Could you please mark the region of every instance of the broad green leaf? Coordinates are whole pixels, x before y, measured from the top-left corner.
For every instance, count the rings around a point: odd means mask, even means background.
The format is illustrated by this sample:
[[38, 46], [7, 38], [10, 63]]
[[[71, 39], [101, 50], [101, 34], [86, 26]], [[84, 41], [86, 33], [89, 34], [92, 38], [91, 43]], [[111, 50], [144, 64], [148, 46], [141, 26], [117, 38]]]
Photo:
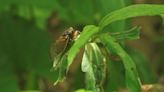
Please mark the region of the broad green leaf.
[[86, 26], [83, 30], [83, 31], [80, 35], [80, 36], [75, 42], [68, 52], [68, 69], [69, 67], [73, 61], [73, 60], [78, 52], [80, 51], [81, 47], [83, 47], [89, 40], [89, 38], [90, 40], [92, 36], [93, 36], [98, 32], [99, 28], [93, 25], [90, 25]]
[[82, 61], [82, 71], [86, 73], [86, 81], [87, 89], [91, 90], [95, 90], [96, 92], [100, 92], [98, 91], [102, 92], [99, 90], [103, 90], [102, 87], [103, 84], [106, 76], [106, 71], [105, 73], [106, 69], [105, 71], [106, 68], [105, 65], [104, 61], [105, 63], [105, 57], [104, 57], [96, 43], [88, 43], [87, 45], [86, 43], [84, 55]]
[[96, 43], [91, 43], [89, 44], [93, 47], [92, 48], [96, 62], [95, 60], [94, 63], [95, 65], [99, 65], [103, 63], [102, 62], [106, 59], [105, 58], [101, 52], [99, 47], [98, 47]]
[[115, 38], [115, 39], [120, 40], [130, 40], [139, 39], [140, 37], [139, 32], [140, 34], [140, 27], [134, 27], [129, 30], [121, 32], [114, 32], [109, 34]]
[[82, 60], [81, 68], [82, 72], [86, 72], [91, 68], [89, 62], [89, 57], [87, 53], [85, 52], [84, 52]]
[[[117, 59], [120, 58], [116, 56], [116, 53], [112, 53], [112, 52], [107, 50], [105, 46], [101, 43], [97, 43], [100, 49], [101, 49], [101, 53], [102, 53], [104, 57], [105, 55], [105, 61], [107, 62], [104, 62], [105, 64], [106, 69], [107, 73], [107, 75], [105, 75], [106, 79], [105, 83], [106, 83], [104, 86], [104, 90], [111, 92], [112, 92], [119, 89], [120, 88], [125, 88], [125, 79], [124, 68], [123, 63], [119, 60], [121, 59]], [[103, 73], [105, 74], [104, 71]]]
[[107, 35], [102, 35], [101, 38], [102, 42], [104, 45], [105, 46], [109, 49], [108, 50], [112, 51], [118, 54], [123, 61], [123, 62], [125, 69], [126, 84], [130, 92], [141, 92], [141, 85], [140, 80], [137, 73], [136, 67], [132, 59], [131, 58], [122, 48], [116, 41], [114, 38], [106, 34]]
[[116, 21], [125, 19], [139, 16], [151, 16], [160, 14], [164, 13], [164, 5], [157, 5], [141, 4], [136, 4], [138, 5], [133, 5], [123, 8], [119, 10], [117, 10], [113, 12], [108, 14], [101, 20], [99, 24], [101, 30], [102, 28], [103, 30], [103, 28], [111, 23]]
[[118, 90], [120, 88], [125, 88], [125, 80], [124, 67], [122, 62], [119, 61], [121, 60], [115, 58], [115, 57], [113, 59], [113, 53], [114, 55], [115, 56], [115, 53], [114, 53], [107, 51], [107, 50], [102, 43], [99, 43], [98, 45], [101, 50], [101, 53], [105, 56], [106, 62], [103, 62], [107, 65], [105, 65], [107, 73], [107, 75], [105, 76], [107, 80], [105, 82], [106, 84], [104, 86], [104, 90], [111, 92]]
[[106, 76], [106, 58], [105, 57], [96, 43], [90, 43], [90, 44], [92, 48], [91, 48], [93, 53], [92, 58], [93, 66], [92, 66], [94, 70], [94, 74], [96, 79], [96, 85], [100, 87], [102, 87], [103, 84]]
[[82, 69], [84, 73], [85, 71], [85, 75], [86, 85], [87, 89], [91, 90], [95, 90], [96, 88], [96, 81], [93, 68], [92, 65], [93, 67], [92, 56], [93, 52], [92, 51], [88, 45], [86, 45], [85, 48], [84, 57], [83, 55], [82, 64]]

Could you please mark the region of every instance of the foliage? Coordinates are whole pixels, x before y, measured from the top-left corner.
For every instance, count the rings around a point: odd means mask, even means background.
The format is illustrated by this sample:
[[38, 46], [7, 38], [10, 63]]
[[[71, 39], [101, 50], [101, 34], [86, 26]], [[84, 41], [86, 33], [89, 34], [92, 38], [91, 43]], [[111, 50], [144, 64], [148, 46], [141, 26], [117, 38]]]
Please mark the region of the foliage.
[[[125, 82], [128, 89], [133, 92], [140, 92], [141, 90], [140, 76], [138, 76], [137, 70], [141, 72], [146, 73], [150, 69], [148, 68], [145, 69], [145, 65], [136, 68], [135, 64], [137, 65], [130, 56], [124, 49], [122, 45], [123, 41], [127, 40], [138, 39], [140, 27], [133, 27], [129, 30], [126, 26], [127, 21], [124, 20], [126, 19], [139, 16], [144, 16], [146, 15], [151, 16], [160, 14], [164, 13], [164, 5], [150, 5], [146, 4], [134, 5], [125, 7], [130, 0], [123, 1], [125, 0], [82, 0], [71, 0], [70, 2], [62, 0], [40, 0], [39, 2], [34, 0], [23, 1], [21, 0], [0, 0], [0, 32], [1, 30], [0, 39], [0, 81], [0, 91], [5, 92], [18, 92], [20, 89], [18, 84], [19, 78], [19, 74], [23, 73], [27, 73], [27, 81], [24, 85], [25, 92], [32, 92], [29, 90], [36, 90], [40, 89], [36, 85], [36, 79], [38, 76], [42, 78], [46, 78], [52, 81], [57, 80], [56, 83], [63, 81], [68, 70], [73, 62], [73, 60], [81, 48], [85, 48], [81, 68], [84, 73], [85, 71], [86, 83], [86, 87], [89, 91], [114, 91], [121, 87], [125, 87]], [[79, 37], [75, 42], [71, 48], [62, 57], [59, 71], [59, 75], [55, 72], [50, 71], [52, 64], [49, 58], [49, 50], [50, 40], [47, 33], [44, 31], [47, 19], [54, 10], [58, 11], [61, 19], [70, 25], [68, 26], [86, 25]], [[117, 62], [113, 61], [109, 55], [115, 55], [121, 58], [121, 62]], [[150, 76], [143, 75], [143, 80], [149, 82], [152, 80], [146, 78]], [[76, 92], [87, 92], [86, 90], [82, 89]], [[104, 85], [106, 80], [108, 86]], [[125, 71], [125, 74], [120, 71]], [[92, 25], [87, 25], [88, 24], [94, 24]], [[85, 5], [87, 7], [82, 7]], [[144, 69], [146, 72], [143, 72]]]
[[[85, 45], [87, 43], [93, 43], [94, 41], [95, 45], [97, 42], [103, 43], [105, 49], [106, 47], [110, 53], [111, 51], [115, 53], [119, 56], [120, 56], [123, 61], [123, 62], [125, 69], [126, 82], [128, 89], [132, 92], [141, 92], [141, 85], [136, 68], [136, 67], [133, 61], [129, 56], [122, 48], [119, 44], [118, 44], [116, 39], [110, 36], [110, 30], [109, 33], [105, 33], [105, 34], [102, 32], [103, 28], [111, 23], [119, 20], [126, 19], [132, 17], [147, 15], [154, 15], [164, 13], [164, 11], [158, 9], [160, 8], [164, 8], [164, 6], [156, 5], [146, 5], [142, 4], [144, 5], [135, 5], [124, 8], [113, 12], [105, 16], [100, 22], [99, 26], [97, 27], [93, 25], [89, 25], [85, 27], [79, 38], [68, 52], [68, 67], [69, 67], [73, 60], [73, 59], [79, 51], [79, 49]], [[100, 53], [97, 50], [90, 51], [91, 47], [89, 50], [89, 48], [85, 50], [84, 55], [84, 60], [81, 62], [85, 62], [89, 64], [85, 64], [85, 67], [82, 67], [83, 70], [88, 70], [88, 72], [86, 74], [87, 78], [90, 78], [87, 84], [93, 87], [91, 89], [97, 92], [101, 90], [96, 88], [97, 87], [96, 84], [97, 80], [101, 80], [100, 79], [96, 79], [93, 71], [96, 70], [91, 66], [99, 67], [100, 65], [101, 64], [96, 65], [95, 63], [96, 61], [100, 63], [101, 62], [103, 61], [103, 57], [102, 60], [100, 54], [97, 55], [99, 56], [97, 60], [92, 60], [92, 58], [96, 58], [97, 57], [93, 55], [93, 51], [97, 51], [96, 53]], [[128, 11], [132, 11], [129, 13], [124, 13]], [[98, 72], [98, 70], [97, 70], [95, 74], [99, 73]], [[145, 12], [141, 11], [143, 10], [147, 11]], [[97, 39], [100, 41], [95, 40], [93, 39]], [[103, 74], [102, 70], [100, 73]], [[84, 68], [88, 68], [89, 69], [84, 69]], [[135, 35], [137, 36], [139, 35], [137, 34]], [[86, 65], [90, 65], [88, 66], [87, 67]], [[93, 80], [92, 81], [92, 82], [89, 81]], [[135, 36], [133, 37], [136, 38]], [[89, 83], [94, 83], [92, 84]], [[107, 62], [109, 62], [108, 60]], [[103, 76], [102, 74], [101, 76]]]

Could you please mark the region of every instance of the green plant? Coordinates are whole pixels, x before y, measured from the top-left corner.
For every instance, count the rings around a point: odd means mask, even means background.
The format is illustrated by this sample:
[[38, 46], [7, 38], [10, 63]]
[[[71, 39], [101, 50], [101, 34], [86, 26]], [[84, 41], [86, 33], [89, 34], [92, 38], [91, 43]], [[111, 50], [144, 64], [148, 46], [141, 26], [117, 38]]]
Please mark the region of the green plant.
[[[72, 46], [62, 57], [60, 62], [62, 62], [61, 65], [63, 67], [59, 67], [59, 72], [60, 74], [58, 79], [57, 82], [61, 82], [65, 76], [66, 75], [66, 71], [68, 71], [71, 64], [76, 55], [82, 47], [85, 47], [85, 49], [82, 62], [82, 71], [86, 73], [86, 82], [87, 88], [88, 90], [92, 90], [94, 92], [102, 92], [103, 90], [103, 86], [102, 82], [105, 80], [106, 76], [106, 72], [105, 70], [107, 66], [108, 68], [107, 62], [112, 62], [108, 56], [110, 54], [115, 54], [119, 56], [123, 62], [124, 67], [125, 71], [126, 85], [129, 91], [132, 92], [141, 92], [141, 85], [140, 78], [139, 78], [135, 64], [130, 56], [126, 52], [120, 44], [119, 40], [120, 41], [132, 39], [138, 39], [139, 37], [139, 29], [138, 27], [132, 28], [132, 31], [116, 32], [112, 32], [109, 30], [104, 30], [106, 26], [111, 24], [112, 23], [117, 21], [126, 19], [139, 16], [151, 16], [160, 14], [164, 13], [164, 6], [162, 5], [156, 5], [141, 4], [137, 5], [134, 5], [126, 7], [116, 11], [114, 11], [108, 14], [101, 20], [97, 26], [95, 25], [86, 25], [83, 30], [79, 37]], [[109, 70], [109, 72], [111, 71], [113, 70]]]

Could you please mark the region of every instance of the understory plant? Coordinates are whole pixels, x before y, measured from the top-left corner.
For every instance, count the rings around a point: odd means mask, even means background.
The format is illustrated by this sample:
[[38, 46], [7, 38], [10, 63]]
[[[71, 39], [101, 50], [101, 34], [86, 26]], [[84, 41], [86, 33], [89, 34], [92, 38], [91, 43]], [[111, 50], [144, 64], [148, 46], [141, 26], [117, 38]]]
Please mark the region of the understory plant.
[[[158, 15], [164, 13], [164, 5], [156, 5], [142, 4], [138, 4], [136, 5], [132, 5], [112, 12], [108, 14], [103, 18], [101, 20], [98, 25], [86, 25], [80, 35], [70, 48], [68, 51], [64, 52], [61, 57], [63, 57], [58, 61], [61, 62], [61, 65], [58, 70], [59, 70], [59, 74], [58, 79], [55, 83], [62, 82], [69, 69], [71, 64], [72, 64], [75, 57], [77, 55], [81, 48], [84, 48], [84, 51], [81, 66], [81, 70], [86, 73], [85, 74], [86, 85], [86, 89], [91, 91], [92, 92], [101, 92], [105, 91], [104, 84], [107, 77], [106, 76], [113, 70], [106, 70], [110, 67], [108, 62], [112, 62], [110, 55], [117, 55], [121, 60], [122, 61], [125, 73], [125, 78], [126, 86], [129, 91], [130, 92], [141, 92], [141, 86], [142, 84], [138, 75], [138, 74], [135, 63], [134, 63], [132, 58], [129, 55], [124, 49], [122, 45], [125, 40], [132, 40], [139, 39], [139, 35], [140, 27], [134, 27], [125, 31], [119, 32], [112, 32], [109, 30], [105, 30], [105, 27], [117, 21], [123, 20], [139, 16], [151, 16]], [[82, 92], [84, 91], [80, 91], [78, 92]]]

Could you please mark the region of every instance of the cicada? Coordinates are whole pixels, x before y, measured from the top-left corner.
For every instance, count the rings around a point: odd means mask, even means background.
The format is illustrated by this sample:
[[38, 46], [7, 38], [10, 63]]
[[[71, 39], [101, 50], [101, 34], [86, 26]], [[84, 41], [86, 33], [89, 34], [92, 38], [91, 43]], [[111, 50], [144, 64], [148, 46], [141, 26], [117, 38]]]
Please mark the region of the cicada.
[[65, 30], [61, 36], [57, 39], [51, 47], [50, 54], [51, 52], [51, 56], [54, 62], [53, 66], [56, 70], [58, 68], [60, 61], [63, 55], [67, 53], [67, 52], [73, 44], [75, 41], [80, 35], [80, 31], [76, 30], [71, 27], [69, 29]]

